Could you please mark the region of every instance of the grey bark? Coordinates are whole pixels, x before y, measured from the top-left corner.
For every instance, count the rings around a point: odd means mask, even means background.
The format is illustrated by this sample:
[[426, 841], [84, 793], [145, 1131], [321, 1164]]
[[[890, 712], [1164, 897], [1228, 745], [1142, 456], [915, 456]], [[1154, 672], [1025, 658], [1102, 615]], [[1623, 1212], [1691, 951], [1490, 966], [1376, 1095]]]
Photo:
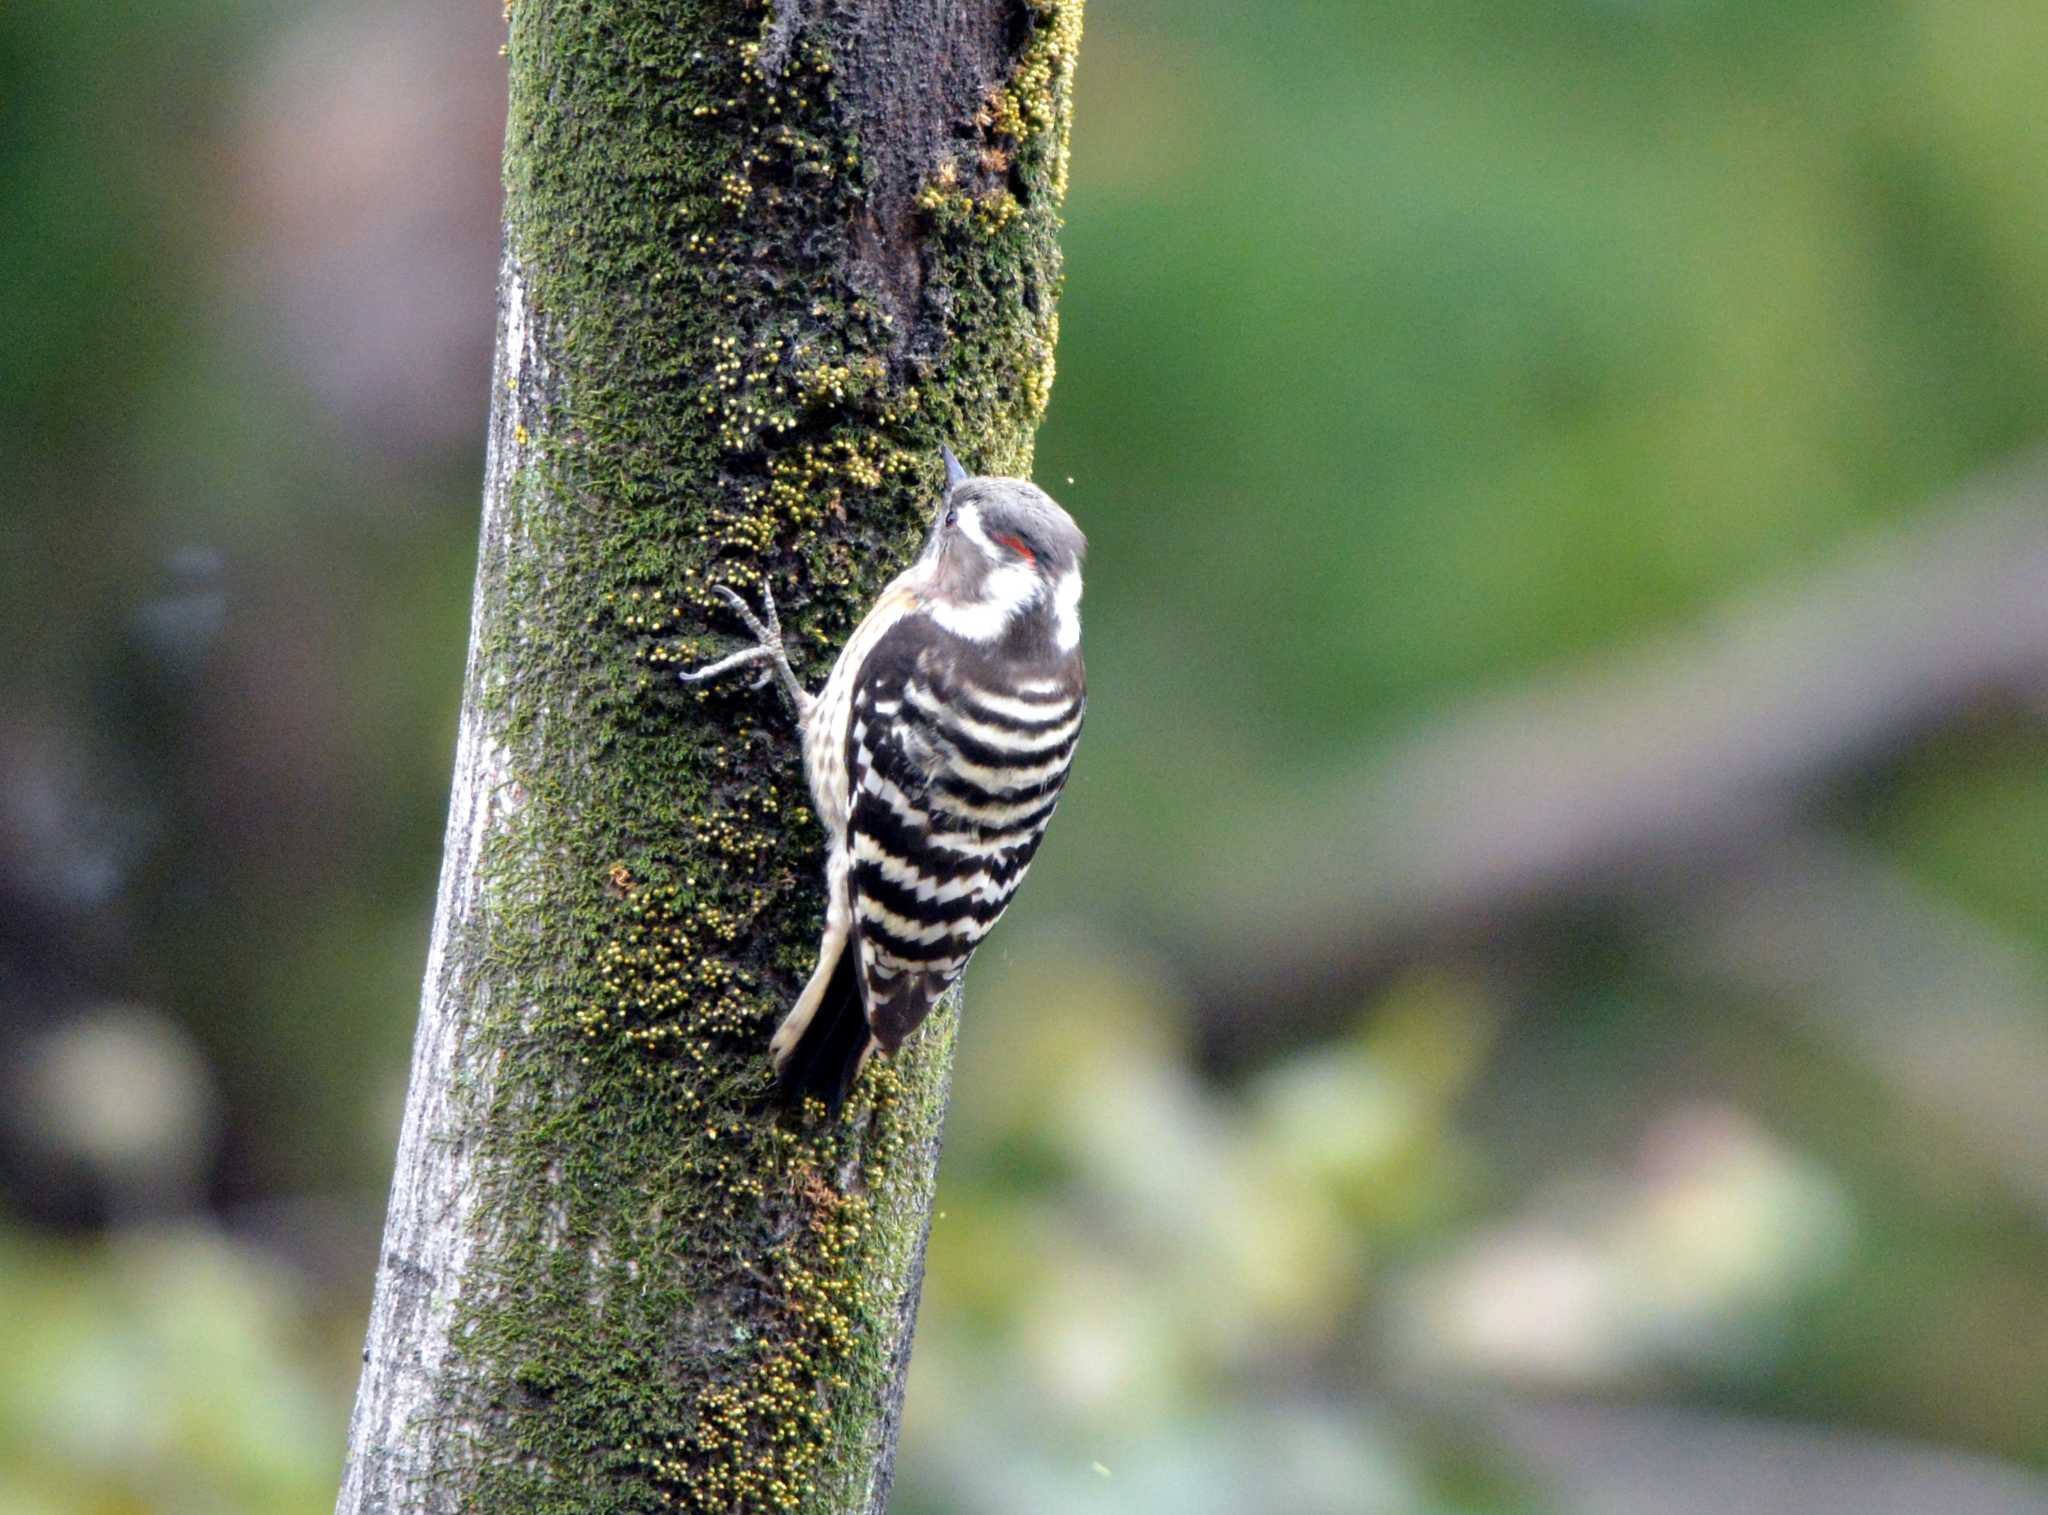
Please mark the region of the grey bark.
[[487, 608], [504, 593], [508, 502], [521, 427], [535, 421], [545, 379], [523, 281], [509, 249], [501, 264], [498, 331], [478, 570], [444, 855], [386, 1227], [337, 1511], [393, 1511], [416, 1507], [418, 1475], [450, 1428], [437, 1396], [450, 1362], [457, 1306], [472, 1255], [484, 1239], [477, 1215], [479, 1130], [469, 1111], [490, 1105], [496, 1058], [474, 1056], [476, 1031], [488, 1014], [491, 977], [479, 969], [487, 933], [484, 856], [494, 837], [505, 836], [522, 803], [503, 726], [508, 708], [489, 699], [488, 684], [507, 672], [490, 666], [484, 633]]

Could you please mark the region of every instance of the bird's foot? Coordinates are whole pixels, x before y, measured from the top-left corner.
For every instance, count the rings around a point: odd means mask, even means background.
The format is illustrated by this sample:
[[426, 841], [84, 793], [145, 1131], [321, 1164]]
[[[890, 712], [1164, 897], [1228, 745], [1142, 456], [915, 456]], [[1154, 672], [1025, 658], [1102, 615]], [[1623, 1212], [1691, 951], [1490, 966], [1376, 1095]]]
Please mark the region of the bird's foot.
[[778, 677], [800, 721], [807, 716], [813, 700], [795, 676], [784, 647], [783, 635], [771, 590], [762, 583], [763, 613], [758, 617], [742, 597], [727, 585], [712, 586], [734, 609], [756, 641], [756, 645], [699, 668], [679, 671], [678, 678], [685, 683], [705, 682], [742, 667], [767, 664], [750, 687], [759, 689]]

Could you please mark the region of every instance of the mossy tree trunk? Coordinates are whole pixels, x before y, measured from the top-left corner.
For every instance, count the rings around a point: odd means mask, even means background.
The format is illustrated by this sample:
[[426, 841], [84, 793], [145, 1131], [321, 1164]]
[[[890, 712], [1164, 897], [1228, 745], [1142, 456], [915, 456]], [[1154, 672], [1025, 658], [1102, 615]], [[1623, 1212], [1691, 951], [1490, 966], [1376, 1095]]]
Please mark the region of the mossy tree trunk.
[[446, 863], [340, 1511], [880, 1511], [886, 1500], [950, 1066], [953, 1011], [867, 1077], [840, 1120], [781, 1112], [768, 1100], [767, 1035], [805, 973], [820, 922], [821, 838], [809, 814], [791, 722], [771, 691], [683, 689], [672, 672], [741, 640], [710, 586], [771, 584], [814, 683], [867, 600], [914, 548], [937, 492], [942, 439], [982, 471], [1024, 472], [1051, 381], [1066, 129], [1081, 0], [511, 1], [506, 249], [482, 541]]

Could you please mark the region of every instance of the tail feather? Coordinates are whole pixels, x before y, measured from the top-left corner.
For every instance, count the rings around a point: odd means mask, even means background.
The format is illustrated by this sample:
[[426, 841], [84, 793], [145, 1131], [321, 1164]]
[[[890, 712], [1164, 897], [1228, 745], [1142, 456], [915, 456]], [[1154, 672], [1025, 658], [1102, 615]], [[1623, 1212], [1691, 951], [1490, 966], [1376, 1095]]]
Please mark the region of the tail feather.
[[810, 1094], [824, 1101], [834, 1115], [842, 1108], [868, 1049], [870, 1033], [860, 993], [856, 967], [857, 944], [849, 941], [841, 952], [825, 993], [795, 1045], [778, 1064], [778, 1093], [793, 1103]]

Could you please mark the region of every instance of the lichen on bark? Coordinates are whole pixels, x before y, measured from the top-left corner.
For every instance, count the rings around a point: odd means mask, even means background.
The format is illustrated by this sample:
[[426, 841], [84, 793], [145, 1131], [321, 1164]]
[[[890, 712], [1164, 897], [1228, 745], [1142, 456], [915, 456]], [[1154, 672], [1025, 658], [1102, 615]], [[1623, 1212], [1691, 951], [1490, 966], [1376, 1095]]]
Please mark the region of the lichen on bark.
[[1024, 471], [1051, 379], [1058, 225], [1080, 0], [883, 0], [867, 5], [517, 0], [510, 4], [507, 241], [491, 460], [450, 846], [342, 1510], [880, 1510], [919, 1278], [957, 1012], [944, 1011], [898, 1060], [874, 1065], [842, 1118], [779, 1112], [768, 1097], [765, 1040], [807, 968], [820, 920], [819, 852], [789, 720], [768, 691], [684, 689], [673, 671], [728, 645], [733, 631], [710, 586], [772, 587], [813, 682], [869, 597], [904, 558], [929, 520], [943, 440], [985, 470]]

